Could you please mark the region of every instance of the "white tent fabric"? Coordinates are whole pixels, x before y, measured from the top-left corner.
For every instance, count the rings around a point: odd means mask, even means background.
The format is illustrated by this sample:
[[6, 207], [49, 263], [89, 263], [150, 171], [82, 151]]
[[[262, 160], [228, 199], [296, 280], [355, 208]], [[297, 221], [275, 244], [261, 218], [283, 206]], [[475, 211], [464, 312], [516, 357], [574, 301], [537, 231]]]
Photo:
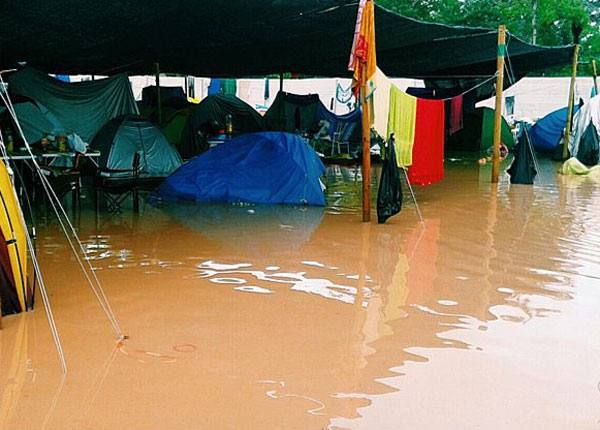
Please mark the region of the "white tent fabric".
[[569, 149], [572, 156], [577, 157], [579, 151], [582, 138], [584, 134], [590, 125], [593, 125], [598, 136], [600, 139], [600, 96], [594, 97], [578, 111], [574, 118], [572, 137], [569, 143]]

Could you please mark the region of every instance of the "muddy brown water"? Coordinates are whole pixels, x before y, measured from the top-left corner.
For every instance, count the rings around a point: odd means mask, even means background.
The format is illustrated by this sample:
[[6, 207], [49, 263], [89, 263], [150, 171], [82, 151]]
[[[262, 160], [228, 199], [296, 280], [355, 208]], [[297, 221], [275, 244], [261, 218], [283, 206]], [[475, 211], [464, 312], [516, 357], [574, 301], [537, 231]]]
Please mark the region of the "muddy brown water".
[[325, 209], [246, 206], [191, 205], [145, 206], [138, 218], [126, 210], [120, 215], [84, 211], [76, 221], [83, 242], [128, 340], [117, 345], [109, 324], [69, 252], [67, 244], [54, 222], [40, 223], [38, 243], [39, 254], [70, 372], [62, 377], [40, 299], [34, 312], [4, 318], [0, 338], [0, 429], [508, 429], [600, 429], [600, 187], [583, 179], [559, 177], [550, 163], [544, 161], [540, 183], [535, 186], [510, 186], [505, 176], [497, 189], [488, 184], [489, 171], [466, 161], [448, 161], [445, 180], [439, 185], [415, 189], [426, 222], [421, 225], [408, 198], [402, 212], [383, 225], [360, 223], [359, 173], [350, 168], [328, 168], [328, 205]]

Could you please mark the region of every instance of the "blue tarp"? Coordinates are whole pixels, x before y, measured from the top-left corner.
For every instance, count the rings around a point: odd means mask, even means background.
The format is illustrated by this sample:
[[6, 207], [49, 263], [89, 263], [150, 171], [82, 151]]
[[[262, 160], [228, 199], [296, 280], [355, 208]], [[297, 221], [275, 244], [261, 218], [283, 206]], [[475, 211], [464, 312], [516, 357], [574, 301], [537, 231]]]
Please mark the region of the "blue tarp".
[[194, 158], [182, 166], [164, 181], [156, 192], [156, 196], [164, 201], [185, 200], [194, 200], [204, 202], [227, 202], [232, 203], [245, 202], [263, 204], [303, 204], [322, 206], [326, 204], [319, 177], [325, 172], [325, 167], [313, 149], [308, 146], [303, 139], [296, 135], [282, 132], [262, 132], [242, 135], [216, 147]]
[[360, 140], [361, 120], [361, 113], [360, 109], [356, 109], [344, 115], [337, 115], [330, 111], [320, 102], [317, 112], [317, 115], [320, 120], [325, 120], [330, 123], [329, 133], [329, 137], [333, 139], [334, 137], [334, 133], [339, 133], [337, 140], [341, 142], [349, 142], [353, 136], [358, 136]]
[[[564, 129], [566, 125], [568, 107], [564, 107], [550, 113], [536, 122], [536, 123], [531, 129], [530, 137], [534, 147], [538, 151], [546, 152], [554, 150], [558, 146]], [[574, 108], [574, 114], [578, 109], [577, 104]]]

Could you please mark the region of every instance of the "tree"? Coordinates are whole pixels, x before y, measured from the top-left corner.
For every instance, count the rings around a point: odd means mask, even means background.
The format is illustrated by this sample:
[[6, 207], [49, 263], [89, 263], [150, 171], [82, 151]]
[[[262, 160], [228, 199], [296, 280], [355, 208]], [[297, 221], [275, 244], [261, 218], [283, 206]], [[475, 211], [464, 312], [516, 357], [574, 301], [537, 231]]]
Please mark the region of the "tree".
[[[587, 62], [594, 57], [600, 60], [600, 0], [431, 0], [378, 0], [379, 4], [401, 14], [425, 21], [459, 25], [494, 28], [504, 23], [512, 34], [524, 40], [542, 45], [566, 45], [574, 42], [571, 29], [573, 24], [580, 25], [583, 29], [581, 40], [583, 49], [582, 62]], [[582, 68], [582, 72], [588, 73], [588, 68]], [[568, 72], [568, 67], [558, 73]]]

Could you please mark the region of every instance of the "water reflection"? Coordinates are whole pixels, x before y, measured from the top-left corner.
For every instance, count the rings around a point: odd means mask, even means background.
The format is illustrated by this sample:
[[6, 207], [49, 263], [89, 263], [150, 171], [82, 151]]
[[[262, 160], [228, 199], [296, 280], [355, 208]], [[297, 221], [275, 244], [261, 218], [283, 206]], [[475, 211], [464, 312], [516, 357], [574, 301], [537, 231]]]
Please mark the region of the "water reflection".
[[[246, 205], [242, 206], [219, 204], [208, 204], [181, 203], [160, 205], [160, 209], [190, 229], [199, 232], [207, 239], [219, 242], [226, 246], [243, 248], [248, 250], [266, 248], [270, 251], [275, 250], [292, 250], [296, 249], [309, 239], [314, 230], [319, 226], [322, 220], [324, 209], [320, 207], [300, 207], [280, 205]], [[265, 242], [269, 247], [264, 247]]]

